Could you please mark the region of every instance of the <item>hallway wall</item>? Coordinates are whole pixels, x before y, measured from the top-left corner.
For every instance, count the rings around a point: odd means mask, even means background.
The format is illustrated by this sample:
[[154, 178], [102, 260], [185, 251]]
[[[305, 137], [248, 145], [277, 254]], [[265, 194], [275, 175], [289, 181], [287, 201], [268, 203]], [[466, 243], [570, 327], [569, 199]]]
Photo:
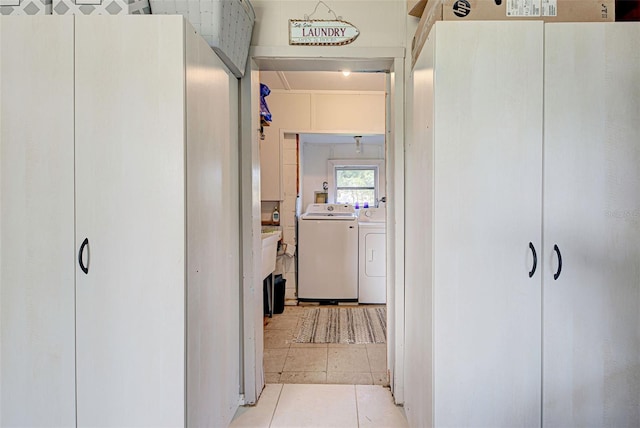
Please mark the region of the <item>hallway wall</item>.
[[[407, 19], [406, 10], [406, 2], [402, 0], [378, 0], [365, 2], [349, 0], [337, 2], [326, 2], [342, 20], [350, 22], [359, 29], [360, 35], [349, 47], [396, 47], [405, 45], [405, 32]], [[311, 16], [318, 2], [314, 0], [304, 1], [278, 0], [253, 0], [252, 4], [256, 13], [256, 22], [253, 33], [252, 46], [288, 46], [288, 19], [304, 19], [305, 15], [309, 15], [314, 19], [336, 19], [323, 5], [318, 5], [316, 12]]]

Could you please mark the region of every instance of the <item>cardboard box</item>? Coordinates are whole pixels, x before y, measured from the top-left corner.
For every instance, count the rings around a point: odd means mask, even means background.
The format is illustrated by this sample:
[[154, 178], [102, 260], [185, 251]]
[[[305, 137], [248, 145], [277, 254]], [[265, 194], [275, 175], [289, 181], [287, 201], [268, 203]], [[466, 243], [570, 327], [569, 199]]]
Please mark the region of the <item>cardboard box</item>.
[[52, 0], [2, 0], [0, 3], [0, 15], [52, 15]]
[[149, 0], [53, 0], [53, 14], [58, 15], [120, 15], [143, 14], [151, 14]]
[[444, 0], [443, 5], [443, 20], [508, 20], [515, 19], [542, 20], [546, 22], [607, 22], [615, 20], [615, 0], [594, 1], [590, 0]]
[[426, 9], [427, 0], [417, 0], [419, 1], [412, 0], [408, 0], [408, 6], [407, 10], [409, 11], [408, 14], [416, 17], [421, 18], [423, 14], [425, 7]]
[[541, 20], [545, 22], [611, 22], [615, 20], [615, 0], [603, 0], [599, 1], [589, 0], [428, 0], [414, 37], [412, 45], [412, 67], [433, 25], [437, 21], [514, 20]]
[[421, 50], [425, 43], [429, 33], [435, 22], [442, 20], [442, 9], [444, 0], [430, 0], [428, 5], [422, 15], [412, 41], [411, 51], [412, 55], [412, 61], [411, 66], [413, 67]]

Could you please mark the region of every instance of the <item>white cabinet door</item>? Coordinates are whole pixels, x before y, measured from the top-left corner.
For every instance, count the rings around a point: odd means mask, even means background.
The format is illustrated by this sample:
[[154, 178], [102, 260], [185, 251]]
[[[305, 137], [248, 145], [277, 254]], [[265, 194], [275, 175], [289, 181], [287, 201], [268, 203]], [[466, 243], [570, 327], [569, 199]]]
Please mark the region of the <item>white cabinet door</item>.
[[[640, 64], [640, 24], [547, 24], [545, 32], [545, 93], [544, 262], [544, 367], [543, 382], [544, 400], [543, 415], [544, 425], [550, 427], [585, 426], [640, 426], [640, 376], [640, 215]], [[553, 247], [559, 247], [563, 261], [561, 273]]]
[[[279, 201], [285, 198], [283, 161], [284, 149], [280, 140], [280, 131], [295, 131], [311, 129], [311, 94], [273, 92], [265, 99], [273, 113], [273, 123], [269, 126], [264, 128], [265, 139], [260, 141], [261, 201]], [[298, 189], [293, 189], [294, 196]]]
[[0, 426], [73, 426], [75, 422], [74, 274], [72, 257], [74, 253], [73, 135], [73, 16], [55, 18], [39, 17], [0, 17], [0, 317], [0, 392]]
[[312, 95], [313, 108], [312, 113], [312, 128], [316, 130], [333, 131], [339, 130], [358, 131], [364, 133], [385, 134], [385, 93], [368, 94], [364, 93], [354, 94], [325, 94], [321, 93]]
[[261, 189], [260, 198], [264, 201], [279, 201], [284, 199], [283, 191], [282, 148], [280, 141], [280, 136], [278, 130], [272, 131], [265, 130], [265, 139], [260, 141], [260, 185]]
[[182, 16], [166, 16], [143, 19], [102, 16], [76, 16], [76, 249], [86, 237], [89, 241], [83, 256], [89, 272], [76, 269], [78, 426], [182, 426], [185, 421], [185, 221], [184, 30]]
[[437, 23], [434, 86], [435, 101], [434, 192], [433, 314], [434, 330], [434, 426], [489, 426], [493, 427], [538, 426], [540, 422], [541, 332], [541, 276], [539, 271], [529, 278], [533, 262], [530, 241], [540, 255], [541, 230], [543, 35], [543, 24], [539, 22], [496, 23], [492, 22], [456, 23]]

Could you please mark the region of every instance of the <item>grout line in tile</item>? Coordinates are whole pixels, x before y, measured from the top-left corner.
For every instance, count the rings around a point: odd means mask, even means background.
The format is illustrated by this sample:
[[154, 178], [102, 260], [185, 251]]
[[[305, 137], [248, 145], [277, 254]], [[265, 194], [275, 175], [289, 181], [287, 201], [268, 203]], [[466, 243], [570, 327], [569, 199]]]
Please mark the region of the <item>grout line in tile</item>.
[[275, 416], [276, 411], [278, 407], [279, 402], [282, 392], [284, 388], [284, 384], [281, 384], [281, 386], [276, 403], [273, 410], [269, 424], [269, 427], [271, 427], [273, 420]]
[[358, 397], [357, 390], [357, 385], [353, 385], [355, 398], [356, 416], [356, 423], [358, 428], [359, 428], [360, 423], [359, 416]]
[[[329, 349], [327, 345], [326, 352], [326, 359], [325, 370], [325, 374], [326, 372], [328, 377], [328, 371], [329, 373], [328, 367], [329, 357], [328, 352], [329, 354]], [[325, 377], [325, 381], [326, 383], [326, 379]]]

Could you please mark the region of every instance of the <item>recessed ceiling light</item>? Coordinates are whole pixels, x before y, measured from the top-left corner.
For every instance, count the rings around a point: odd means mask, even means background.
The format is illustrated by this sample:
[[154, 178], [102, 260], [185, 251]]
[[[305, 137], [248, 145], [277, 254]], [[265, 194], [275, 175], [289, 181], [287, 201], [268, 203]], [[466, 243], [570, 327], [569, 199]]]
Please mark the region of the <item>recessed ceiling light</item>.
[[345, 77], [349, 76], [351, 74], [350, 70], [343, 70], [342, 73]]

